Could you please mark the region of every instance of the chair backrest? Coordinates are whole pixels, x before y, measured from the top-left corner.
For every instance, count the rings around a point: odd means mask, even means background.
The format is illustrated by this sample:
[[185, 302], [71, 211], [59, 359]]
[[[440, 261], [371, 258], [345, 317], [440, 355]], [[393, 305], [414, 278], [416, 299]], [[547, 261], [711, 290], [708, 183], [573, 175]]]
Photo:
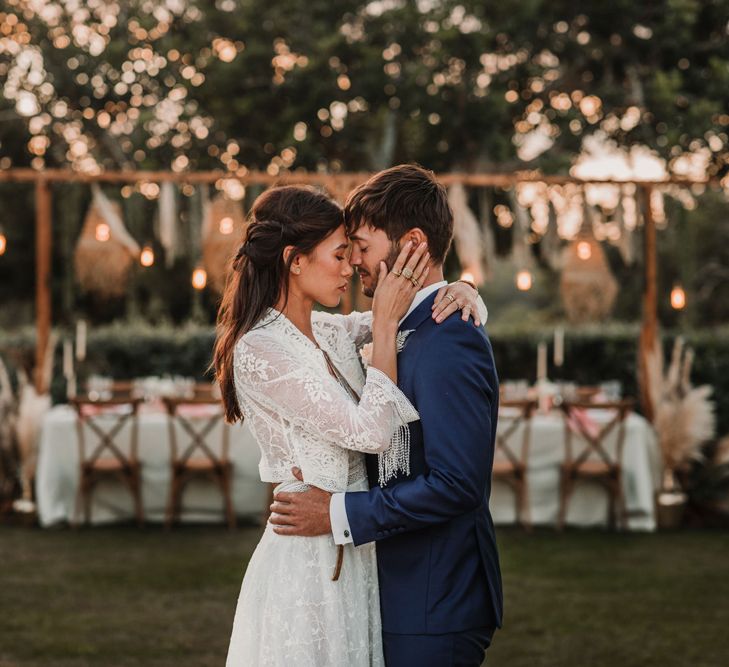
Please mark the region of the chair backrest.
[[227, 462], [229, 458], [229, 426], [225, 423], [223, 406], [220, 400], [209, 396], [197, 396], [193, 398], [163, 398], [168, 415], [168, 419], [172, 460], [176, 463], [185, 463], [193, 458], [203, 458], [217, 464]]
[[88, 398], [76, 397], [70, 401], [77, 413], [77, 430], [80, 462], [93, 464], [102, 459], [112, 458], [122, 463], [126, 463], [137, 460], [138, 439], [138, 410], [141, 400], [128, 398], [115, 398], [104, 400], [92, 400]]
[[600, 402], [564, 401], [560, 406], [563, 412], [565, 428], [565, 462], [577, 468], [582, 464], [596, 460], [609, 466], [617, 466], [621, 463], [625, 437], [625, 422], [633, 408], [634, 402], [631, 398], [618, 401]]
[[495, 458], [508, 461], [514, 467], [527, 464], [531, 437], [531, 430], [532, 418], [537, 406], [536, 402], [532, 400], [502, 400], [499, 404], [499, 412], [495, 448]]

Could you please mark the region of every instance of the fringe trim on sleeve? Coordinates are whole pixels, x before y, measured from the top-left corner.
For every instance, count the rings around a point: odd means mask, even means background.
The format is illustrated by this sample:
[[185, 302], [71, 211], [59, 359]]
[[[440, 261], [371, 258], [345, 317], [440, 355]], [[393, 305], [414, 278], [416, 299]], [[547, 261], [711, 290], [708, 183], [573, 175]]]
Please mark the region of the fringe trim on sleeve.
[[381, 487], [383, 487], [400, 472], [407, 476], [410, 474], [410, 433], [407, 423], [399, 427], [392, 437], [390, 448], [384, 452], [378, 454], [378, 465], [379, 471], [378, 482]]

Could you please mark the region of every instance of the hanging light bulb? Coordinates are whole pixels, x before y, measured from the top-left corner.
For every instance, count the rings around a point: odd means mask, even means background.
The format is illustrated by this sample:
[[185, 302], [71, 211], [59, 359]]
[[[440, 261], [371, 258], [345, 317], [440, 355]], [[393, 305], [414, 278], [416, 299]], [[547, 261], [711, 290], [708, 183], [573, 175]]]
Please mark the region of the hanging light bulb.
[[104, 242], [109, 241], [110, 237], [110, 228], [108, 224], [104, 223], [99, 223], [96, 227], [95, 232], [95, 236], [96, 240], [100, 242]]
[[527, 291], [531, 289], [533, 282], [533, 277], [530, 271], [526, 270], [522, 270], [517, 273], [516, 279], [516, 284], [518, 289], [522, 291]]
[[204, 289], [206, 285], [207, 281], [207, 274], [205, 270], [201, 267], [197, 267], [193, 272], [192, 277], [192, 285], [195, 289], [200, 290]]
[[577, 254], [580, 259], [586, 261], [590, 259], [592, 255], [592, 249], [590, 243], [586, 241], [580, 241], [577, 246]]
[[154, 263], [154, 252], [151, 246], [147, 245], [142, 249], [140, 256], [140, 261], [141, 265], [145, 267], [151, 267]]
[[0, 230], [0, 255], [3, 255], [5, 253], [7, 246], [7, 239], [1, 227]]
[[671, 292], [671, 296], [670, 298], [672, 307], [677, 310], [682, 310], [686, 305], [686, 296], [685, 292], [683, 288], [680, 284], [675, 284]]
[[232, 217], [223, 217], [219, 223], [219, 230], [221, 234], [228, 235], [232, 233], [234, 224]]

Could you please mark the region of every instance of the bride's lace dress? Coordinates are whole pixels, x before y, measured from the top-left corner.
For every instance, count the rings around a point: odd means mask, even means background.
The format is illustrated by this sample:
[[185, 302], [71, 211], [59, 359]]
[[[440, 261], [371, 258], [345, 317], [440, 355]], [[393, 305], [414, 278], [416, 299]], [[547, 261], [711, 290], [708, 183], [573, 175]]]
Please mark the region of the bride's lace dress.
[[[280, 313], [270, 309], [257, 326], [238, 341], [234, 355], [236, 391], [240, 407], [261, 449], [260, 474], [264, 482], [279, 482], [279, 488], [296, 491], [306, 487], [292, 478], [291, 467], [299, 466], [306, 482], [331, 492], [368, 489], [363, 454], [384, 451], [399, 428], [419, 418], [417, 412], [392, 381], [377, 369], [369, 368], [365, 379], [356, 350], [370, 336], [371, 314], [344, 316], [315, 313], [311, 321], [320, 350]], [[332, 581], [338, 552], [331, 535], [312, 538], [277, 536], [269, 523], [247, 567], [239, 598], [227, 661], [227, 667], [323, 667], [332, 666], [366, 667], [383, 665], [377, 569], [374, 544], [345, 546], [343, 565], [338, 581]], [[326, 351], [337, 370], [360, 396], [358, 405], [329, 371], [322, 351]]]

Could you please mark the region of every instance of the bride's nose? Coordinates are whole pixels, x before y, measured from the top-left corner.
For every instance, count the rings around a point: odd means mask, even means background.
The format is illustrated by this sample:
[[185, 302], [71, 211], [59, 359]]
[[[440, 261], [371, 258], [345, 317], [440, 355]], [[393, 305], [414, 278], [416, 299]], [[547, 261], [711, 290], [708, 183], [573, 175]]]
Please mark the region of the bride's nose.
[[345, 266], [343, 269], [342, 273], [343, 277], [347, 277], [348, 278], [352, 276], [354, 272], [354, 270], [352, 266], [349, 262], [346, 262]]

